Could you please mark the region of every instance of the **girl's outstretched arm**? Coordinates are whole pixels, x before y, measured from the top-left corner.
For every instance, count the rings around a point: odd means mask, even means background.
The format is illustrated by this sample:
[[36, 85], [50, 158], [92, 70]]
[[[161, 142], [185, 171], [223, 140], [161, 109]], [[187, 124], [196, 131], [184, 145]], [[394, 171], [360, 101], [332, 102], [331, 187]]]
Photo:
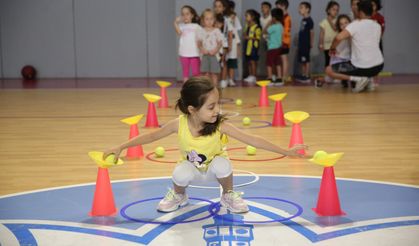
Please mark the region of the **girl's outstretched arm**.
[[178, 117], [177, 118], [170, 121], [159, 129], [155, 131], [137, 136], [137, 137], [133, 138], [126, 142], [116, 147], [110, 149], [104, 152], [103, 159], [107, 159], [105, 158], [114, 153], [115, 157], [115, 161], [117, 161], [122, 150], [123, 150], [130, 147], [150, 143], [165, 137], [169, 135], [178, 131], [179, 121]]
[[300, 154], [296, 151], [309, 148], [305, 145], [297, 145], [292, 148], [288, 150], [281, 148], [274, 144], [259, 136], [249, 134], [241, 130], [229, 123], [223, 122], [221, 125], [221, 132], [226, 134], [242, 142], [252, 146], [273, 152], [288, 156], [304, 157], [305, 155]]
[[182, 32], [179, 26], [179, 24], [181, 21], [181, 17], [180, 16], [176, 17], [176, 18], [174, 22], [174, 27], [177, 34], [180, 35], [182, 34]]

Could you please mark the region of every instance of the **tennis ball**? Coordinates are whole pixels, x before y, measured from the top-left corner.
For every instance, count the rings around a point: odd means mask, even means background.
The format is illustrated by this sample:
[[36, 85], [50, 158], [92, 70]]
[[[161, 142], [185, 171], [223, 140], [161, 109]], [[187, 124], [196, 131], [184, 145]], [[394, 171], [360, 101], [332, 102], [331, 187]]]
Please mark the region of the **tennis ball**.
[[115, 164], [115, 155], [111, 154], [113, 155], [109, 155], [105, 160], [105, 162], [113, 164]]
[[160, 146], [156, 148], [154, 152], [157, 158], [158, 157], [164, 157], [165, 153], [165, 149], [162, 147]]
[[256, 148], [252, 146], [248, 145], [246, 148], [247, 154], [250, 155], [255, 155], [256, 153]]
[[237, 106], [241, 106], [242, 104], [243, 103], [241, 99], [237, 99], [235, 102], [235, 103]]
[[243, 125], [246, 125], [244, 126], [249, 125], [251, 124], [251, 119], [248, 117], [244, 117], [242, 121]]
[[324, 151], [316, 151], [313, 157], [315, 159], [322, 159], [326, 157], [327, 155], [328, 154]]

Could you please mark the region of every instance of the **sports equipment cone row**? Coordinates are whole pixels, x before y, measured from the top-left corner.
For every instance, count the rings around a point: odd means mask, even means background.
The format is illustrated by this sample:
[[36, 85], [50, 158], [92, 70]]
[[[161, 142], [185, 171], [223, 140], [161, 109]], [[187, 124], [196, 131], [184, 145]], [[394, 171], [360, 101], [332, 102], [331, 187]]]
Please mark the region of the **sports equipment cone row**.
[[272, 126], [274, 126], [285, 127], [286, 125], [284, 117], [283, 109], [282, 105], [282, 101], [287, 95], [287, 93], [281, 93], [277, 94], [269, 96], [269, 99], [275, 101], [275, 106], [273, 118], [272, 122]]
[[143, 95], [146, 99], [148, 102], [148, 108], [145, 126], [150, 128], [159, 127], [156, 110], [154, 103], [155, 102], [161, 100], [161, 97], [157, 95], [149, 94], [143, 94]]
[[345, 215], [341, 208], [338, 193], [334, 172], [334, 166], [337, 161], [342, 157], [344, 153], [338, 153], [328, 154], [324, 151], [317, 151], [314, 155], [309, 161], [324, 166], [320, 189], [318, 196], [317, 207], [312, 209], [320, 216], [336, 216]]
[[115, 205], [114, 198], [110, 181], [108, 170], [108, 168], [114, 166], [123, 164], [123, 161], [119, 159], [115, 164], [114, 160], [114, 156], [110, 156], [105, 160], [103, 160], [103, 152], [92, 151], [88, 153], [92, 160], [94, 160], [98, 166], [98, 171], [95, 190], [92, 207], [92, 209], [89, 214], [91, 216], [113, 216], [117, 213], [117, 209]]
[[259, 102], [259, 107], [269, 107], [269, 102], [268, 98], [267, 87], [271, 82], [270, 80], [265, 80], [256, 82], [261, 88]]
[[[144, 114], [139, 114], [141, 115], [138, 115], [122, 119], [121, 122], [122, 122], [130, 126], [129, 140], [139, 135], [138, 125], [139, 121], [143, 118]], [[137, 145], [137, 146], [130, 147], [127, 149], [126, 158], [127, 159], [131, 160], [135, 159], [139, 159], [143, 157], [144, 155], [143, 149], [141, 145]]]
[[166, 91], [166, 87], [169, 87], [172, 83], [164, 81], [158, 81], [156, 82], [160, 87], [160, 94], [161, 100], [159, 102], [158, 107], [161, 108], [167, 108], [169, 107], [167, 95]]
[[[307, 112], [299, 111], [291, 111], [293, 112], [289, 112], [284, 115], [285, 118], [293, 123], [292, 130], [291, 138], [290, 139], [289, 148], [293, 147], [295, 145], [300, 144], [304, 144], [303, 139], [302, 131], [301, 128], [300, 123], [306, 119], [309, 118], [309, 114]], [[302, 149], [297, 151], [299, 153], [304, 155], [306, 150]]]

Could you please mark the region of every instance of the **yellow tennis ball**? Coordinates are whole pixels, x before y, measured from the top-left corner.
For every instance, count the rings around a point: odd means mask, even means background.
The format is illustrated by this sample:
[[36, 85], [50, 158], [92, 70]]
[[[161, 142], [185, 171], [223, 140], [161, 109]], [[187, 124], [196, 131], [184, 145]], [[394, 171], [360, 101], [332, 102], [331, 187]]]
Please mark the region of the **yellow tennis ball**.
[[237, 99], [235, 102], [237, 106], [241, 106], [243, 102], [242, 101], [241, 99]]
[[105, 162], [113, 164], [115, 164], [115, 155], [112, 154], [108, 156], [105, 160]]
[[251, 124], [251, 119], [248, 117], [244, 117], [242, 121], [243, 125], [245, 125], [246, 126]]
[[322, 159], [326, 157], [327, 156], [327, 152], [323, 151], [319, 150], [321, 151], [316, 151], [313, 157], [315, 159]]
[[252, 146], [248, 145], [246, 148], [247, 154], [250, 155], [255, 155], [256, 153], [256, 148]]
[[156, 148], [154, 152], [157, 157], [164, 157], [165, 153], [165, 149], [162, 147], [160, 146]]

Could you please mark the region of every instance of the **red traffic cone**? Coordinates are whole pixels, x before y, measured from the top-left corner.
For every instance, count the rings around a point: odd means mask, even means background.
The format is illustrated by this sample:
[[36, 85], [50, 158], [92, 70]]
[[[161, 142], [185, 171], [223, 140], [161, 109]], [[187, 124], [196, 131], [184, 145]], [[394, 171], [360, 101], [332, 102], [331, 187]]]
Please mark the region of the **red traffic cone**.
[[311, 209], [315, 212], [320, 216], [334, 216], [345, 215], [345, 213], [341, 210], [339, 198], [336, 183], [333, 165], [328, 167], [324, 167], [321, 185], [316, 208]]
[[[292, 132], [289, 145], [289, 148], [293, 147], [295, 145], [300, 144], [304, 144], [303, 139], [301, 127], [299, 123], [294, 123], [292, 127]], [[304, 155], [305, 154], [305, 150], [303, 149], [299, 150], [297, 152]]]
[[[306, 119], [310, 116], [308, 113], [301, 111], [291, 111], [293, 112], [289, 112], [284, 115], [285, 118], [293, 123], [292, 129], [291, 140], [290, 138], [289, 148], [290, 148], [297, 144], [303, 144], [303, 138], [300, 123]], [[299, 152], [298, 153], [305, 155], [305, 151], [306, 150], [302, 149], [297, 151]]]
[[108, 169], [99, 167], [98, 172], [92, 208], [91, 212], [88, 214], [91, 216], [111, 216], [115, 215], [117, 211], [114, 200], [112, 189], [108, 172]]
[[286, 125], [283, 113], [282, 101], [276, 101], [275, 103], [274, 116], [273, 114], [272, 126], [276, 126], [285, 127]]
[[[138, 122], [142, 119], [143, 115], [144, 114], [139, 114], [141, 115], [137, 115], [122, 119], [121, 122], [126, 123], [124, 124], [130, 125], [130, 128], [129, 139], [131, 139], [139, 135], [138, 124]], [[143, 149], [141, 145], [136, 145], [138, 146], [129, 147], [126, 154], [126, 158], [129, 159], [138, 159], [143, 157], [144, 156]]]
[[266, 81], [258, 81], [257, 83], [261, 88], [259, 102], [259, 107], [269, 107], [269, 103], [267, 89], [266, 87], [271, 83], [269, 80], [264, 80]]
[[[143, 157], [144, 155], [143, 149], [141, 145], [137, 145], [137, 146], [130, 147], [127, 149], [126, 158], [129, 159], [139, 159]], [[139, 135], [139, 132], [138, 127], [135, 123], [135, 125], [131, 125], [130, 129], [129, 138], [130, 139], [131, 139]]]
[[166, 92], [166, 87], [170, 86], [171, 84], [170, 82], [162, 81], [158, 81], [156, 82], [160, 87], [160, 92], [161, 100], [159, 102], [158, 107], [161, 108], [168, 108], [169, 106], [168, 104], [168, 100]]
[[161, 99], [161, 97], [156, 95], [148, 94], [143, 94], [143, 95], [147, 100], [149, 102], [148, 104], [148, 108], [146, 120], [145, 127], [159, 127], [156, 110], [154, 103], [155, 102]]

